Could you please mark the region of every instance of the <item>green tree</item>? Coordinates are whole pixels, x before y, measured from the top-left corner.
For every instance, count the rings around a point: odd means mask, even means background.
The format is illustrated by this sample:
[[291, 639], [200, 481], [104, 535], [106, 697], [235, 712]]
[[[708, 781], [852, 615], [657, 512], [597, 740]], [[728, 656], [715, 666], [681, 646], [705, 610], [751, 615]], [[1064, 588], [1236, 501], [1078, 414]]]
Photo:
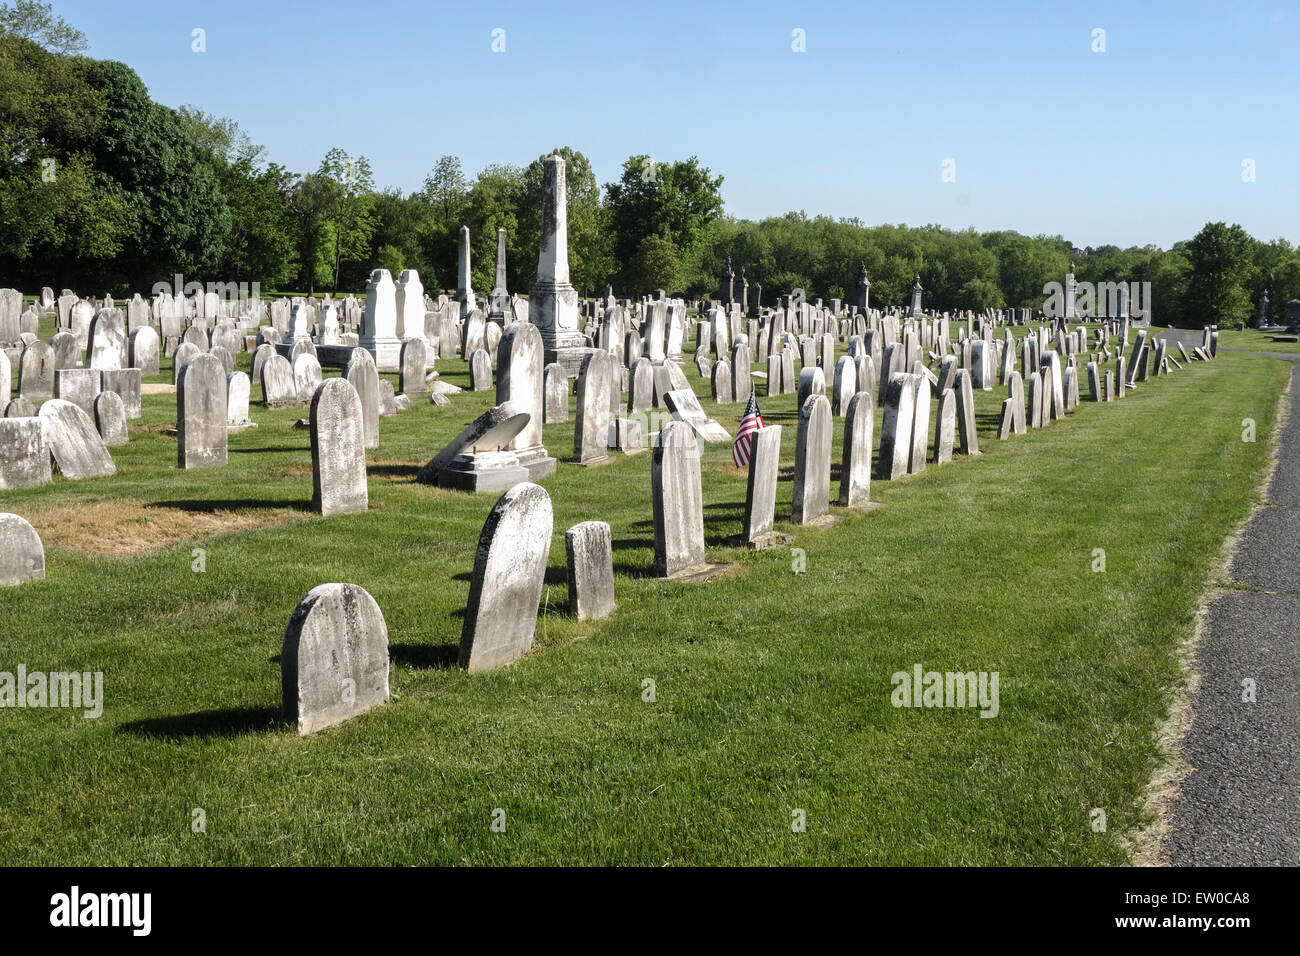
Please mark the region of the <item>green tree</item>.
[[340, 271], [343, 261], [358, 262], [370, 254], [370, 242], [375, 226], [373, 210], [375, 200], [373, 174], [369, 163], [365, 156], [352, 157], [341, 148], [335, 147], [328, 151], [316, 173], [316, 178], [325, 195], [322, 207], [324, 219], [332, 234], [332, 289], [338, 292]]
[[682, 267], [673, 244], [657, 235], [650, 235], [643, 239], [624, 270], [629, 291], [637, 295], [652, 293], [656, 289], [665, 289], [670, 295], [679, 291], [682, 278]]
[[1229, 226], [1222, 222], [1207, 223], [1187, 245], [1187, 253], [1191, 269], [1186, 303], [1187, 317], [1197, 324], [1223, 323], [1229, 324], [1248, 319], [1250, 311], [1250, 301], [1245, 286], [1250, 276], [1251, 264], [1251, 238], [1239, 224]]
[[87, 46], [86, 35], [52, 13], [52, 5], [31, 0], [14, 0], [13, 5], [0, 6], [0, 34], [33, 43], [49, 53], [67, 56], [83, 53]]

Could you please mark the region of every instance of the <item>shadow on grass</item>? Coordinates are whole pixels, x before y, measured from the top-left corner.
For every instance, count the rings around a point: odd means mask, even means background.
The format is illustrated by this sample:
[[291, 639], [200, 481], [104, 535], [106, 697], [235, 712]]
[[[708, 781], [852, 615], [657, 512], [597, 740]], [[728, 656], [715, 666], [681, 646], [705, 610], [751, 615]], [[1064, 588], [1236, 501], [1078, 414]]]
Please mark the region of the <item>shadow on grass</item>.
[[268, 446], [264, 447], [242, 448], [228, 447], [228, 453], [231, 454], [287, 453], [298, 453], [306, 450], [309, 451], [309, 446]]
[[367, 464], [367, 475], [375, 477], [385, 477], [414, 479], [422, 466], [413, 464]]
[[459, 655], [459, 644], [443, 644], [439, 645], [409, 644], [391, 644], [389, 648], [391, 661], [416, 670], [428, 669], [450, 669], [457, 666]]
[[217, 737], [231, 738], [251, 734], [278, 731], [285, 726], [277, 707], [233, 708], [205, 711], [168, 717], [152, 718], [126, 723], [118, 730], [139, 736], [162, 739]]
[[148, 503], [145, 507], [156, 508], [169, 508], [182, 511], [197, 512], [235, 511], [247, 509], [286, 509], [307, 512], [312, 511], [311, 503], [300, 499], [278, 500], [254, 499], [212, 499], [208, 500], [188, 499], [178, 499]]

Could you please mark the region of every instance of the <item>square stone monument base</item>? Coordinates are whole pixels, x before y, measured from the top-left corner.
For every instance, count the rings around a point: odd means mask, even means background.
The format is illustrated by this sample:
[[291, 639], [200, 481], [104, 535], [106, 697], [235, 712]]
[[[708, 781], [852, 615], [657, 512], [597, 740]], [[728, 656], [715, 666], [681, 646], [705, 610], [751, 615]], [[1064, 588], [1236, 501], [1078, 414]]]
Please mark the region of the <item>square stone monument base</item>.
[[517, 456], [510, 452], [497, 451], [493, 452], [467, 453], [458, 456], [438, 472], [436, 482], [439, 487], [471, 492], [503, 492], [521, 482], [530, 480], [530, 472], [521, 465]]

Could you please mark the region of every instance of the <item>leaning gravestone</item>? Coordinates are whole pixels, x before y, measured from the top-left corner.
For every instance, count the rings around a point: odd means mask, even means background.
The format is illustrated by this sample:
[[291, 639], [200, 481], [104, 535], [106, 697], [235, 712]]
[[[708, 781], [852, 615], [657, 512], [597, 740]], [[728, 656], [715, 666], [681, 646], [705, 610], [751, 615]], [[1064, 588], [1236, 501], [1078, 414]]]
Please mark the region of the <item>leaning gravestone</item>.
[[472, 672], [483, 671], [509, 664], [530, 650], [534, 636], [538, 609], [551, 543], [553, 516], [550, 497], [542, 486], [525, 481], [509, 489], [495, 504], [486, 521], [479, 540], [460, 645], [459, 665]]
[[364, 445], [367, 449], [377, 448], [379, 444], [379, 379], [374, 360], [369, 351], [363, 348], [354, 348], [344, 376], [357, 392], [361, 404], [363, 425]]
[[355, 389], [344, 378], [330, 378], [318, 387], [311, 401], [310, 420], [313, 485], [312, 509], [325, 516], [368, 510], [368, 496], [363, 419], [360, 399]]
[[102, 372], [96, 369], [86, 368], [68, 368], [55, 370], [55, 397], [69, 401], [75, 404], [88, 414], [92, 414], [94, 400], [102, 390]]
[[829, 513], [829, 501], [831, 445], [831, 406], [824, 394], [809, 395], [801, 407], [796, 442], [794, 470], [792, 520], [796, 524], [811, 524]]
[[91, 323], [89, 331], [88, 367], [101, 370], [122, 368], [127, 366], [127, 344], [125, 324], [123, 314], [116, 310], [103, 309], [97, 313]]
[[930, 415], [930, 382], [926, 376], [913, 374], [913, 387], [914, 391], [912, 432], [910, 440], [909, 474], [917, 474], [925, 469]]
[[[569, 382], [562, 366], [558, 363], [551, 363], [544, 368], [544, 424], [560, 423], [568, 421]], [[488, 381], [491, 382], [489, 369]]]
[[37, 414], [35, 406], [27, 399], [22, 397], [18, 397], [10, 401], [6, 406], [4, 410], [4, 418], [34, 417]]
[[294, 611], [284, 636], [281, 656], [283, 717], [304, 735], [353, 717], [389, 699], [389, 654], [387, 628], [381, 610], [368, 592], [355, 584], [331, 583], [314, 587]]
[[106, 446], [126, 445], [129, 441], [125, 408], [119, 395], [114, 392], [103, 392], [96, 397], [93, 403], [93, 409], [96, 426]]
[[967, 370], [962, 369], [957, 372], [954, 390], [956, 391], [958, 428], [961, 454], [971, 456], [979, 455], [971, 376]]
[[400, 375], [400, 391], [409, 396], [422, 395], [426, 390], [427, 348], [424, 338], [416, 336], [403, 340], [399, 355]]
[[565, 535], [566, 558], [570, 612], [579, 620], [604, 618], [615, 609], [611, 530], [608, 523], [601, 521], [586, 521], [569, 528]]
[[494, 386], [491, 361], [489, 354], [485, 349], [476, 349], [471, 355], [469, 360], [470, 386], [470, 391], [485, 391], [492, 390]]
[[693, 428], [685, 422], [675, 420], [665, 425], [659, 432], [652, 459], [652, 494], [654, 537], [654, 571], [658, 576], [669, 577], [705, 563], [700, 455]]
[[50, 399], [40, 407], [39, 416], [44, 432], [45, 442], [60, 473], [69, 479], [76, 480], [112, 475], [116, 473], [116, 468], [104, 442], [90, 417], [76, 405], [60, 399]]
[[226, 378], [225, 371], [219, 359], [209, 354], [199, 354], [182, 367], [177, 386], [177, 411], [178, 467], [185, 469], [220, 467], [226, 465], [228, 452], [226, 422], [227, 398], [225, 390]]
[[955, 434], [956, 402], [956, 393], [950, 389], [940, 395], [936, 419], [934, 460], [937, 465], [947, 463], [952, 461]]
[[54, 370], [77, 368], [80, 357], [77, 338], [69, 332], [59, 331], [49, 341], [50, 347], [53, 351]]
[[907, 474], [911, 455], [912, 430], [914, 422], [916, 390], [911, 373], [893, 372], [887, 384], [881, 438], [877, 467], [877, 478], [881, 480], [893, 480]]
[[42, 543], [38, 534], [26, 519], [12, 513], [0, 513], [0, 586], [13, 586], [29, 581], [42, 579], [45, 575], [45, 558]]
[[870, 501], [871, 460], [874, 423], [874, 394], [866, 390], [855, 393], [848, 401], [845, 416], [841, 469], [841, 482], [838, 499], [839, 507], [867, 507]]
[[[34, 487], [50, 483], [52, 478], [50, 453], [44, 436], [43, 421], [32, 411], [29, 416], [10, 416], [0, 419], [0, 490]], [[11, 409], [18, 402], [23, 400], [17, 399], [9, 405]]]
[[520, 463], [516, 454], [508, 450], [509, 444], [527, 424], [527, 414], [508, 403], [490, 408], [472, 422], [418, 472], [416, 478], [418, 482], [474, 492], [488, 492], [501, 491], [527, 479], [527, 471]]

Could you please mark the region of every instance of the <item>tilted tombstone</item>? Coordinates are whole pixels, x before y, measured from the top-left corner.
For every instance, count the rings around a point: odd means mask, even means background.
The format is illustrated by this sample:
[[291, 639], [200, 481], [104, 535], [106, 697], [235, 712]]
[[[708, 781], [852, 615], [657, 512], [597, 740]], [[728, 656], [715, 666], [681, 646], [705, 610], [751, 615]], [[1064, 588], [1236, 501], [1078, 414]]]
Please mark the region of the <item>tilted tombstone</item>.
[[114, 392], [103, 392], [94, 399], [93, 412], [97, 428], [107, 447], [125, 444], [129, 442], [125, 408], [120, 396]]
[[[45, 557], [42, 543], [38, 534], [29, 522], [20, 516], [10, 513], [0, 513], [0, 586], [15, 586], [29, 581], [42, 579], [45, 575]], [[20, 686], [19, 693], [25, 693], [28, 688]]]
[[971, 379], [968, 370], [963, 369], [958, 371], [954, 387], [956, 393], [958, 430], [961, 454], [970, 456], [980, 455]]
[[577, 383], [577, 394], [574, 439], [574, 458], [579, 465], [594, 465], [609, 461], [608, 444], [610, 413], [610, 392], [615, 380], [614, 358], [607, 352], [596, 350], [583, 360]]
[[20, 396], [10, 401], [6, 406], [4, 410], [4, 418], [33, 417], [37, 414], [35, 406], [27, 399]]
[[633, 364], [629, 373], [628, 411], [632, 413], [647, 412], [654, 406], [654, 373], [652, 364], [648, 358], [643, 357], [637, 359]]
[[824, 394], [812, 394], [801, 404], [796, 443], [793, 489], [792, 521], [796, 524], [809, 524], [829, 512], [829, 499], [831, 446], [831, 406]]
[[653, 451], [651, 475], [654, 534], [654, 569], [656, 576], [667, 577], [705, 563], [700, 453], [693, 428], [684, 422], [672, 421], [661, 428]]
[[0, 349], [0, 406], [6, 405], [9, 401], [12, 393], [13, 376], [12, 364], [8, 354], [4, 349]]
[[788, 541], [788, 536], [774, 533], [774, 511], [778, 483], [782, 425], [767, 425], [752, 433], [751, 439], [743, 538], [750, 547], [761, 548]]
[[484, 671], [511, 663], [530, 650], [534, 637], [538, 608], [549, 555], [553, 526], [553, 513], [550, 497], [544, 488], [531, 482], [520, 482], [502, 495], [488, 516], [479, 539], [460, 645], [459, 664], [470, 672]]
[[364, 444], [364, 448], [371, 449], [379, 446], [379, 376], [373, 357], [367, 349], [357, 347], [353, 349], [344, 376], [357, 392], [361, 404]]
[[34, 409], [17, 409], [30, 414], [18, 416], [12, 414], [16, 405], [26, 400], [17, 398], [6, 408], [6, 417], [0, 420], [0, 490], [35, 487], [50, 483], [52, 479], [51, 456], [45, 437], [42, 419], [35, 415]]
[[1099, 372], [1099, 367], [1095, 361], [1090, 361], [1087, 366], [1087, 372], [1089, 384], [1090, 400], [1094, 402], [1099, 402], [1103, 400], [1102, 391], [1102, 385]]
[[916, 388], [911, 373], [895, 372], [890, 376], [886, 390], [876, 477], [880, 480], [893, 480], [907, 474], [910, 461], [912, 432], [915, 416], [915, 404]]
[[940, 393], [936, 418], [934, 463], [941, 464], [952, 462], [956, 425], [956, 392], [950, 389]]
[[527, 424], [528, 414], [510, 404], [502, 404], [489, 409], [468, 425], [416, 474], [418, 482], [473, 492], [498, 492], [527, 480], [527, 472], [514, 453], [507, 448], [510, 442]]
[[814, 395], [825, 395], [826, 390], [825, 383], [825, 377], [820, 367], [814, 365], [810, 365], [801, 369], [798, 380], [797, 393], [797, 406], [802, 410], [807, 399]]
[[206, 329], [200, 325], [193, 325], [186, 329], [181, 338], [181, 342], [192, 344], [201, 352], [206, 352], [209, 347], [208, 334]]
[[871, 462], [874, 425], [874, 396], [872, 392], [863, 390], [851, 396], [845, 410], [841, 470], [841, 481], [837, 503], [841, 507], [866, 507], [870, 501]]
[[601, 521], [585, 521], [567, 529], [565, 536], [566, 558], [570, 612], [579, 620], [598, 619], [607, 616], [615, 609], [611, 530], [608, 523]]
[[116, 474], [115, 465], [91, 417], [76, 405], [60, 399], [50, 399], [41, 405], [38, 415], [44, 432], [44, 439], [58, 471], [70, 480], [78, 480]]
[[753, 390], [752, 381], [752, 360], [748, 342], [733, 347], [731, 369], [733, 398], [735, 402], [746, 402]]
[[310, 423], [313, 487], [312, 507], [319, 515], [328, 516], [368, 510], [368, 496], [363, 417], [360, 398], [350, 383], [344, 378], [330, 378], [319, 385], [311, 400]]
[[304, 735], [339, 723], [389, 700], [389, 650], [386, 623], [376, 602], [366, 590], [355, 584], [334, 583], [315, 586], [294, 611], [284, 634], [281, 657], [283, 718]]
[[177, 385], [177, 452], [179, 469], [191, 469], [221, 467], [227, 463], [226, 396], [226, 372], [219, 359], [209, 354], [194, 356], [181, 370]]

